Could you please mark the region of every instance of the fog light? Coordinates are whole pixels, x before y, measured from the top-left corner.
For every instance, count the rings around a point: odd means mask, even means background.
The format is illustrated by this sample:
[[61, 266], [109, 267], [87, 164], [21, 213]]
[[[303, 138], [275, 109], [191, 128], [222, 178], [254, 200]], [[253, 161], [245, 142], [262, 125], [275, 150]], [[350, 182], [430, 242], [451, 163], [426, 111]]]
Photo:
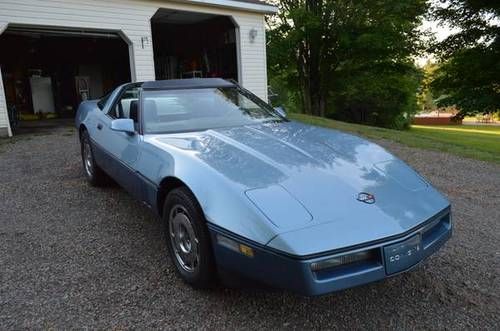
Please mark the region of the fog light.
[[238, 242], [234, 240], [224, 236], [217, 234], [216, 236], [217, 242], [219, 245], [229, 249], [233, 251], [244, 255], [248, 257], [254, 257], [254, 253], [252, 248], [246, 245], [238, 243]]
[[376, 256], [373, 250], [368, 251], [364, 251], [335, 257], [311, 263], [311, 271], [318, 271], [330, 268], [337, 267], [363, 261], [371, 260]]

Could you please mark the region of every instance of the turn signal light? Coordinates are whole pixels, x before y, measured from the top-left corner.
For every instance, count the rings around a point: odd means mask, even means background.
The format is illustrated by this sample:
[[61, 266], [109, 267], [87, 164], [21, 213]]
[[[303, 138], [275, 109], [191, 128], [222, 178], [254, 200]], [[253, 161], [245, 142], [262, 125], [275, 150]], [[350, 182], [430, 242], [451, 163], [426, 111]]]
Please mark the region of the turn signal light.
[[238, 243], [238, 242], [234, 240], [224, 236], [217, 234], [216, 239], [217, 239], [217, 243], [222, 246], [236, 252], [251, 258], [255, 257], [254, 256], [254, 252], [252, 248], [246, 245]]
[[248, 257], [254, 257], [254, 253], [252, 248], [248, 246], [241, 244], [240, 243], [239, 248], [240, 253]]

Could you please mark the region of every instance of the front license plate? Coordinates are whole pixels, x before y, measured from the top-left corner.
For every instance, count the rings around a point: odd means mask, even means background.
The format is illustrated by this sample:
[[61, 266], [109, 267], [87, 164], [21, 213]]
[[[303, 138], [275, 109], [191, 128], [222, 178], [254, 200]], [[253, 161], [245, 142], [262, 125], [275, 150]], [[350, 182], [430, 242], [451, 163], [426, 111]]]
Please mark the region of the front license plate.
[[399, 272], [404, 270], [414, 265], [420, 261], [422, 256], [422, 252], [421, 235], [416, 235], [406, 240], [395, 244], [384, 247], [386, 273], [391, 274]]

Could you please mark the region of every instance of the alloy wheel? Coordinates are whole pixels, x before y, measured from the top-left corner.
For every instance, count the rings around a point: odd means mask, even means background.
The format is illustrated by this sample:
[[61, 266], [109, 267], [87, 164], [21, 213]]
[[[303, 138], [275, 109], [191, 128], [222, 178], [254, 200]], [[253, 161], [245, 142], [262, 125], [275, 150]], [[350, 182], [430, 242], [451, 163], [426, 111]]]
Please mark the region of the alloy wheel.
[[88, 176], [91, 177], [93, 176], [93, 158], [91, 148], [89, 143], [88, 142], [84, 142], [83, 151], [83, 161], [85, 170]]
[[176, 260], [183, 270], [192, 273], [196, 271], [199, 265], [200, 258], [199, 253], [199, 242], [188, 214], [185, 208], [180, 205], [175, 205], [171, 210], [169, 216], [169, 230], [170, 242], [172, 246]]

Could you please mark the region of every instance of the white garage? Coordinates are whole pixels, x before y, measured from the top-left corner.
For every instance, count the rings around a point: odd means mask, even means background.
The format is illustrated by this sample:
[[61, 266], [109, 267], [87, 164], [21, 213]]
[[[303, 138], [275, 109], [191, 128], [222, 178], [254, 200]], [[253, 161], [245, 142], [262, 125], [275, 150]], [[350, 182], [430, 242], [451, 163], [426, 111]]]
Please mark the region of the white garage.
[[24, 121], [57, 118], [72, 118], [80, 100], [99, 97], [117, 85], [129, 81], [202, 77], [218, 77], [233, 79], [263, 98], [267, 98], [266, 52], [264, 15], [276, 13], [277, 8], [259, 0], [28, 0], [22, 1], [0, 0], [0, 136], [13, 135], [9, 123], [9, 114], [14, 115]]

